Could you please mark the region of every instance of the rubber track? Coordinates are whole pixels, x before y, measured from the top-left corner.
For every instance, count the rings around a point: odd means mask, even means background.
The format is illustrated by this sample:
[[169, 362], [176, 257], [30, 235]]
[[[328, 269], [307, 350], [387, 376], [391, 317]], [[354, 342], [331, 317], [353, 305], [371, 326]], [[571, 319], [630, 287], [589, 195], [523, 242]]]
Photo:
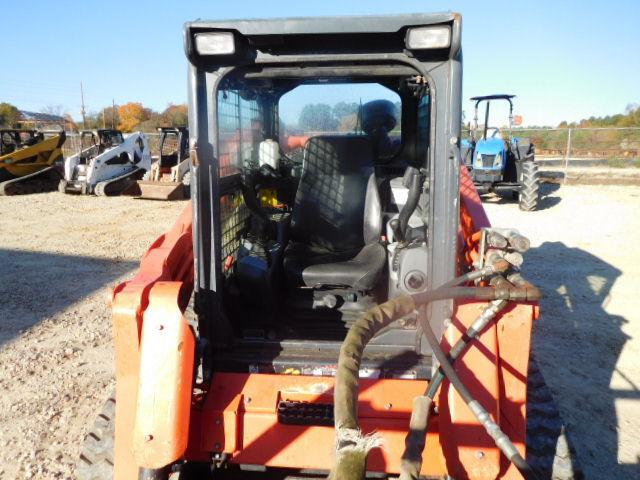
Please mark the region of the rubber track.
[[47, 192], [56, 190], [61, 177], [52, 167], [47, 167], [37, 172], [5, 181], [0, 183], [0, 196], [22, 195], [26, 194]]
[[114, 462], [115, 414], [115, 390], [106, 401], [101, 411], [96, 418], [92, 428], [85, 437], [84, 443], [76, 469], [76, 478], [79, 480], [105, 480], [113, 478]]
[[527, 390], [527, 462], [547, 480], [573, 480], [583, 479], [584, 477], [557, 406], [553, 399], [550, 391], [534, 359], [529, 363], [529, 370]]
[[532, 211], [537, 208], [539, 200], [539, 176], [537, 164], [533, 161], [526, 161], [522, 163], [522, 172], [523, 176], [521, 189], [519, 195], [519, 206], [522, 211]]
[[144, 170], [137, 168], [132, 171], [117, 177], [97, 183], [93, 192], [98, 196], [115, 196], [121, 194], [133, 181], [137, 180], [137, 176], [141, 175]]

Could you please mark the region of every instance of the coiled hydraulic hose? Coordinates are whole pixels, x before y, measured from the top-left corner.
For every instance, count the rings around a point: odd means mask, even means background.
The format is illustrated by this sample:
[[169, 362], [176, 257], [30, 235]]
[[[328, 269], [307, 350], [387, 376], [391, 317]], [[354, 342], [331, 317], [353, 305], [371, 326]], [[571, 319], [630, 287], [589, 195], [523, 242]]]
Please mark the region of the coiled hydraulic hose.
[[[365, 312], [350, 329], [341, 348], [336, 375], [334, 398], [334, 419], [336, 434], [336, 452], [334, 465], [328, 478], [335, 480], [359, 480], [364, 478], [366, 467], [366, 460], [369, 450], [377, 445], [376, 437], [363, 437], [358, 427], [357, 402], [360, 363], [365, 346], [377, 332], [394, 321], [413, 312], [419, 306], [437, 300], [452, 298], [467, 298], [485, 300], [534, 300], [539, 298], [539, 292], [533, 285], [518, 288], [495, 287], [442, 287], [432, 291], [398, 297], [390, 300]], [[442, 365], [441, 357], [448, 363], [442, 367], [445, 374], [454, 386], [459, 385], [464, 388], [458, 377], [456, 383], [452, 380], [451, 372], [456, 375], [436, 341], [436, 348], [432, 347], [434, 353]], [[478, 412], [479, 419], [485, 427], [493, 428], [492, 421], [486, 412], [482, 415], [481, 407], [466, 390], [470, 400], [467, 402], [474, 413]], [[435, 337], [428, 323], [422, 328], [429, 331]], [[498, 437], [501, 444], [506, 444], [504, 438]], [[516, 455], [507, 456], [518, 462]], [[451, 282], [461, 282], [460, 277]]]

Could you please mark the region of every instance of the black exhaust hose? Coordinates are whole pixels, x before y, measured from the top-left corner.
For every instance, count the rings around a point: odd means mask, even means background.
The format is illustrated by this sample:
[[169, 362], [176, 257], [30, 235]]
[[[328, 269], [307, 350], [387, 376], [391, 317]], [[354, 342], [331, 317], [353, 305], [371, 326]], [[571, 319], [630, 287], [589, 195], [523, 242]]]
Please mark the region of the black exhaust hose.
[[460, 379], [446, 356], [440, 347], [439, 342], [433, 332], [424, 311], [420, 318], [420, 324], [427, 340], [444, 374], [463, 399], [479, 422], [481, 423], [487, 432], [493, 439], [498, 447], [509, 460], [514, 464], [527, 480], [537, 480], [541, 478], [538, 473], [534, 471], [521, 455], [509, 438], [491, 418], [488, 412], [473, 397], [469, 391]]

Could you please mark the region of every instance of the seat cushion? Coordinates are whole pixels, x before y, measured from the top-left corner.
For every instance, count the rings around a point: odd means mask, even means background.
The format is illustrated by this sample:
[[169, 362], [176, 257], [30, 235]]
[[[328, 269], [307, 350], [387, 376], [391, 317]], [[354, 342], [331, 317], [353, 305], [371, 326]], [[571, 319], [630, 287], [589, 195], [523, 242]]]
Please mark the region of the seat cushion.
[[384, 247], [378, 243], [371, 243], [360, 249], [341, 252], [333, 252], [296, 242], [289, 244], [285, 252], [284, 265], [287, 282], [290, 286], [300, 286], [315, 287], [321, 285], [337, 285], [350, 287], [357, 290], [366, 291], [373, 289], [385, 265], [386, 255]]

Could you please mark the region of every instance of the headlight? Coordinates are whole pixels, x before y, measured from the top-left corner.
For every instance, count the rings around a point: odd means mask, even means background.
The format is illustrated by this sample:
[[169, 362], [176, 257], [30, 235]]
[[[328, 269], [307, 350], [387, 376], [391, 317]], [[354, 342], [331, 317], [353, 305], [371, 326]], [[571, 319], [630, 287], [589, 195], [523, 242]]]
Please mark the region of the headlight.
[[450, 46], [451, 38], [451, 30], [449, 25], [440, 25], [438, 26], [422, 27], [409, 29], [406, 38], [406, 45], [408, 49], [414, 49], [418, 50], [423, 49], [432, 49], [447, 48]]
[[494, 160], [494, 167], [498, 167], [501, 166], [502, 162], [502, 155], [501, 153], [497, 153]]
[[209, 32], [205, 33], [195, 33], [195, 50], [201, 55], [229, 55], [235, 53], [235, 47], [234, 36], [232, 32]]

